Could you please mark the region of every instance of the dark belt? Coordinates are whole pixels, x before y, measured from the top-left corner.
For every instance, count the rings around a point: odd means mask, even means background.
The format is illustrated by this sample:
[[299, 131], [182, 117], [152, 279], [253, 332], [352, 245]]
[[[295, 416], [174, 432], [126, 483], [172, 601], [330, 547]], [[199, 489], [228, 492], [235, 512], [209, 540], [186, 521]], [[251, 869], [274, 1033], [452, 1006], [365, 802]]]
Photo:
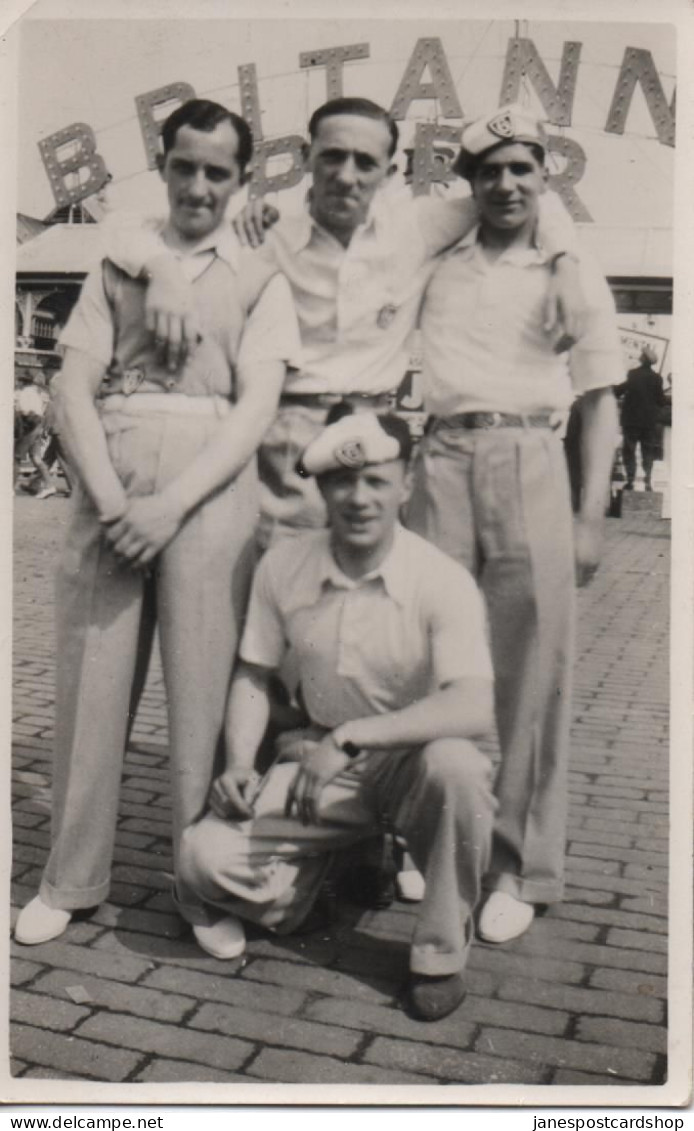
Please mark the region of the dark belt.
[[390, 407], [393, 397], [392, 393], [370, 394], [351, 393], [347, 394], [317, 393], [296, 393], [286, 392], [280, 396], [280, 405], [285, 406], [322, 407], [328, 408], [343, 402], [354, 406], [375, 407]]
[[497, 412], [470, 412], [435, 418], [434, 427], [475, 429], [522, 428], [558, 428], [560, 421], [554, 419], [555, 413], [516, 414]]

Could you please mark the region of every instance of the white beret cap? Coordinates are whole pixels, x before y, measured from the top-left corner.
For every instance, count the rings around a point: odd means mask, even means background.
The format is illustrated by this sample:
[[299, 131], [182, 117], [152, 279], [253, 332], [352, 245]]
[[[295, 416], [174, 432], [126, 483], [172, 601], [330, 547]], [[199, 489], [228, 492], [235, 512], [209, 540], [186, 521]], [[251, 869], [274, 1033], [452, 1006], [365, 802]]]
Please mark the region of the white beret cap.
[[383, 429], [376, 414], [369, 412], [351, 413], [328, 425], [306, 448], [296, 469], [304, 478], [340, 468], [360, 469], [366, 465], [387, 462], [402, 457], [401, 441]]
[[472, 160], [483, 153], [502, 144], [520, 142], [535, 144], [546, 150], [547, 136], [541, 123], [531, 112], [516, 102], [505, 106], [482, 118], [476, 120], [463, 129], [460, 153], [455, 163], [455, 171], [466, 177]]

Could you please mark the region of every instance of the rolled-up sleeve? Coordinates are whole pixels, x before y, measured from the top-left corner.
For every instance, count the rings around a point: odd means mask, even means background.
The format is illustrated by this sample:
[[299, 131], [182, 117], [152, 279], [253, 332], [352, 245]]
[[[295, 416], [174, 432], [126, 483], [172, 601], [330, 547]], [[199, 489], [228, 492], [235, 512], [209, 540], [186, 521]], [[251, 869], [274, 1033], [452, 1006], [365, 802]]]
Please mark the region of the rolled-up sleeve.
[[463, 677], [493, 681], [493, 669], [489, 645], [486, 615], [482, 597], [472, 576], [452, 561], [446, 577], [439, 575], [429, 590], [429, 626], [433, 670], [436, 686], [441, 686]]
[[618, 385], [624, 381], [625, 361], [619, 337], [614, 300], [609, 287], [597, 264], [582, 249], [581, 254], [581, 279], [588, 308], [587, 327], [585, 333], [571, 350], [569, 356], [569, 368], [574, 389], [579, 394], [600, 388]]
[[114, 327], [110, 307], [105, 293], [102, 268], [100, 266], [88, 275], [82, 287], [80, 296], [60, 336], [59, 342], [62, 347], [76, 349], [89, 355], [108, 367], [112, 359], [114, 343]]
[[239, 651], [240, 658], [246, 662], [274, 670], [279, 667], [286, 651], [286, 643], [282, 616], [276, 597], [276, 585], [273, 578], [272, 561], [273, 555], [271, 550], [262, 560], [255, 574], [247, 615], [246, 624]]
[[249, 364], [268, 361], [281, 361], [297, 367], [301, 346], [298, 324], [290, 286], [284, 275], [278, 273], [269, 280], [248, 317], [242, 335], [238, 358], [238, 366], [243, 367]]

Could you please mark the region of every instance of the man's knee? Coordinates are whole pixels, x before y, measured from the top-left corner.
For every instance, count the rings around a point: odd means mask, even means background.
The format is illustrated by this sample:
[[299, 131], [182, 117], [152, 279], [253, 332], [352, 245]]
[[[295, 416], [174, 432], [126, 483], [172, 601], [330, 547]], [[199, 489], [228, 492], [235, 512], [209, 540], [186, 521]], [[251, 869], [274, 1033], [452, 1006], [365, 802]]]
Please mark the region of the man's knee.
[[439, 785], [444, 789], [461, 788], [467, 791], [491, 791], [492, 777], [492, 767], [489, 758], [481, 752], [473, 742], [462, 738], [446, 738], [432, 741], [423, 748], [421, 755], [423, 768], [428, 780]]
[[216, 882], [223, 861], [228, 857], [229, 841], [233, 836], [233, 826], [214, 817], [207, 817], [185, 829], [181, 840], [179, 860], [179, 871], [182, 880], [193, 890], [202, 893], [212, 884]]

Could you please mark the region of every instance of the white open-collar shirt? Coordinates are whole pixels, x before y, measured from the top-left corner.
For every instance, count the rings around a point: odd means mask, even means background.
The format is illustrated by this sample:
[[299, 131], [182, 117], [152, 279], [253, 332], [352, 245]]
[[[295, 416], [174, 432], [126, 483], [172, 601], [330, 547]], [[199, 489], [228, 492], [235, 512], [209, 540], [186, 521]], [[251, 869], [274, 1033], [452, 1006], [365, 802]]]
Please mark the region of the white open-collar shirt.
[[[378, 189], [365, 220], [356, 230], [346, 248], [311, 217], [309, 199], [297, 213], [284, 212], [275, 226], [266, 233], [265, 242], [254, 254], [266, 256], [289, 279], [299, 324], [302, 345], [283, 387], [287, 393], [380, 394], [397, 389], [409, 366], [411, 336], [416, 326], [422, 297], [440, 253], [473, 227], [478, 217], [471, 196], [443, 200]], [[153, 238], [157, 223], [113, 214], [105, 227], [107, 253], [114, 262], [131, 275], [137, 275], [150, 255], [158, 250]], [[575, 249], [575, 230], [555, 193], [546, 193], [542, 199], [539, 223], [546, 245], [554, 252]]]
[[240, 653], [243, 661], [276, 670], [289, 650], [296, 660], [303, 698], [312, 721], [332, 729], [344, 721], [404, 708], [452, 681], [463, 678], [493, 680], [483, 601], [475, 582], [467, 570], [421, 537], [398, 526], [390, 552], [378, 568], [358, 581], [345, 576], [332, 555], [330, 530], [320, 530], [279, 542], [265, 554], [256, 572]]
[[424, 358], [424, 395], [426, 411], [440, 417], [479, 410], [524, 413], [565, 410], [577, 394], [623, 381], [624, 364], [616, 323], [614, 301], [603, 274], [581, 248], [580, 276], [588, 307], [587, 331], [570, 351], [558, 354], [554, 350], [555, 337], [546, 333], [544, 308], [551, 271], [548, 252], [540, 246], [508, 248], [492, 263], [485, 256], [476, 228], [440, 257], [426, 292], [420, 316]]

